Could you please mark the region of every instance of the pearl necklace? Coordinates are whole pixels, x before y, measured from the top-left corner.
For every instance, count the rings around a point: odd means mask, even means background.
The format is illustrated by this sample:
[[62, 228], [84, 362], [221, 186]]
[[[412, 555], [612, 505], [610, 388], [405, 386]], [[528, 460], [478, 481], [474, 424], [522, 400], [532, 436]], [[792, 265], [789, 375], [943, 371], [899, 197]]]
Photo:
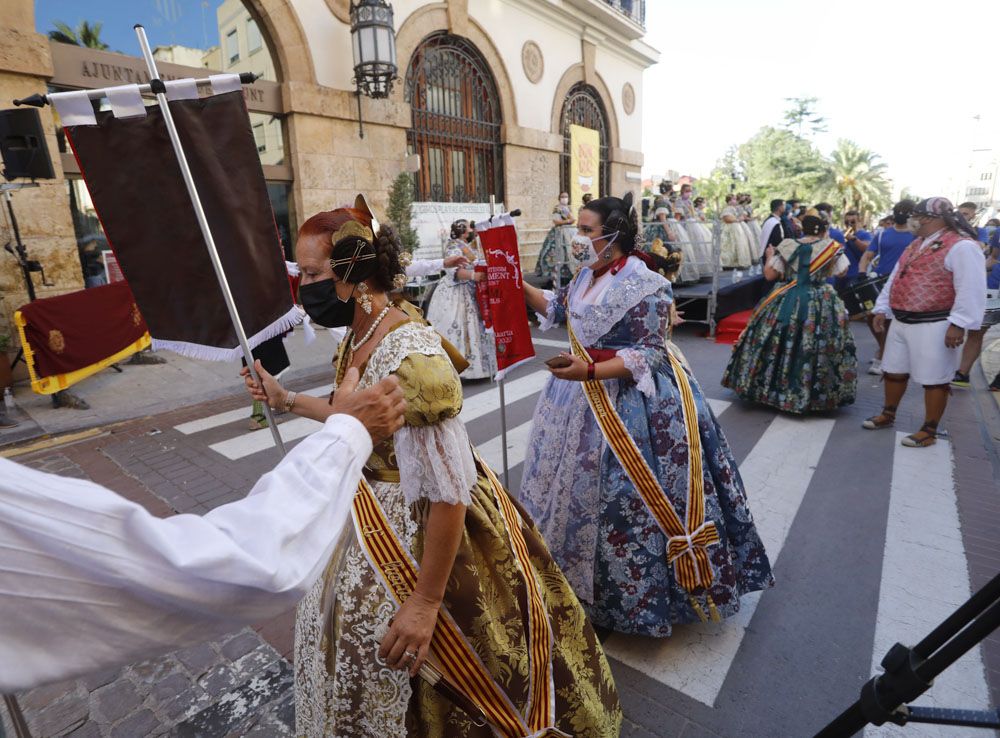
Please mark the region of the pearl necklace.
[[361, 339], [362, 340], [356, 342], [352, 336], [350, 343], [350, 348], [352, 352], [356, 352], [358, 348], [366, 343], [372, 336], [382, 321], [391, 309], [393, 304], [389, 302], [376, 318], [366, 333]]

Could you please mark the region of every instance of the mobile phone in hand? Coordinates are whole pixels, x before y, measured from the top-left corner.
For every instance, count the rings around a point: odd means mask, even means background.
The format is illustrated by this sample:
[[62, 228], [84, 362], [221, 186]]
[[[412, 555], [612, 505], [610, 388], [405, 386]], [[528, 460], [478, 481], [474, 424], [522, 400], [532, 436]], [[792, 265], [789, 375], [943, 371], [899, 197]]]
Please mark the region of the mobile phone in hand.
[[571, 366], [572, 362], [568, 357], [560, 355], [544, 361], [549, 368], [556, 369], [566, 368]]

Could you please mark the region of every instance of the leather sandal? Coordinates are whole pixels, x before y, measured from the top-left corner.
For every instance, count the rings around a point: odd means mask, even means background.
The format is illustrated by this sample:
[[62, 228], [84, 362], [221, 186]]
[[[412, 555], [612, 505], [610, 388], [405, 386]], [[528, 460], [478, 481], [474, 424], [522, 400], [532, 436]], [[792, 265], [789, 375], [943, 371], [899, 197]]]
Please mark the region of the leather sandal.
[[862, 427], [869, 430], [875, 430], [892, 427], [894, 424], [896, 415], [894, 411], [887, 410], [883, 410], [880, 414], [866, 419], [862, 424]]
[[906, 436], [901, 442], [904, 447], [918, 448], [928, 447], [935, 444], [937, 437], [937, 430], [935, 425], [928, 424], [924, 424], [917, 433]]

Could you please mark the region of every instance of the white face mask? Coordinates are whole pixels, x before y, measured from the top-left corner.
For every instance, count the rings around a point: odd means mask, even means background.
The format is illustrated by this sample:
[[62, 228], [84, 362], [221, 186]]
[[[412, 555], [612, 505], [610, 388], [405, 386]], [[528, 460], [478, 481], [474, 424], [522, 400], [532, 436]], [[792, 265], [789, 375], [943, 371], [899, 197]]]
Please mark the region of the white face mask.
[[914, 234], [917, 234], [921, 227], [921, 222], [919, 218], [913, 217], [909, 217], [906, 224], [909, 231]]
[[560, 196], [559, 201], [561, 205], [568, 205], [569, 201], [569, 197], [561, 197]]
[[594, 240], [589, 237], [578, 233], [574, 237], [571, 245], [573, 258], [579, 265], [583, 266], [592, 265], [600, 259], [607, 253], [619, 233], [615, 233], [602, 236], [595, 240], [611, 239], [599, 253], [594, 244]]

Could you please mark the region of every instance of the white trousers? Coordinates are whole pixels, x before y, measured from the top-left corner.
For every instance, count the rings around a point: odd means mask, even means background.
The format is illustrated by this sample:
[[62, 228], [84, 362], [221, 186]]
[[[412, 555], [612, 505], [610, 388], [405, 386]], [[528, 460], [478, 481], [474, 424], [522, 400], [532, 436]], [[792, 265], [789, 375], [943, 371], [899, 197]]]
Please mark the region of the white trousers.
[[882, 361], [882, 372], [893, 374], [909, 374], [913, 382], [923, 385], [949, 384], [960, 365], [962, 347], [950, 348], [945, 346], [945, 335], [950, 323], [946, 320], [929, 323], [905, 324], [898, 320], [891, 320]]

